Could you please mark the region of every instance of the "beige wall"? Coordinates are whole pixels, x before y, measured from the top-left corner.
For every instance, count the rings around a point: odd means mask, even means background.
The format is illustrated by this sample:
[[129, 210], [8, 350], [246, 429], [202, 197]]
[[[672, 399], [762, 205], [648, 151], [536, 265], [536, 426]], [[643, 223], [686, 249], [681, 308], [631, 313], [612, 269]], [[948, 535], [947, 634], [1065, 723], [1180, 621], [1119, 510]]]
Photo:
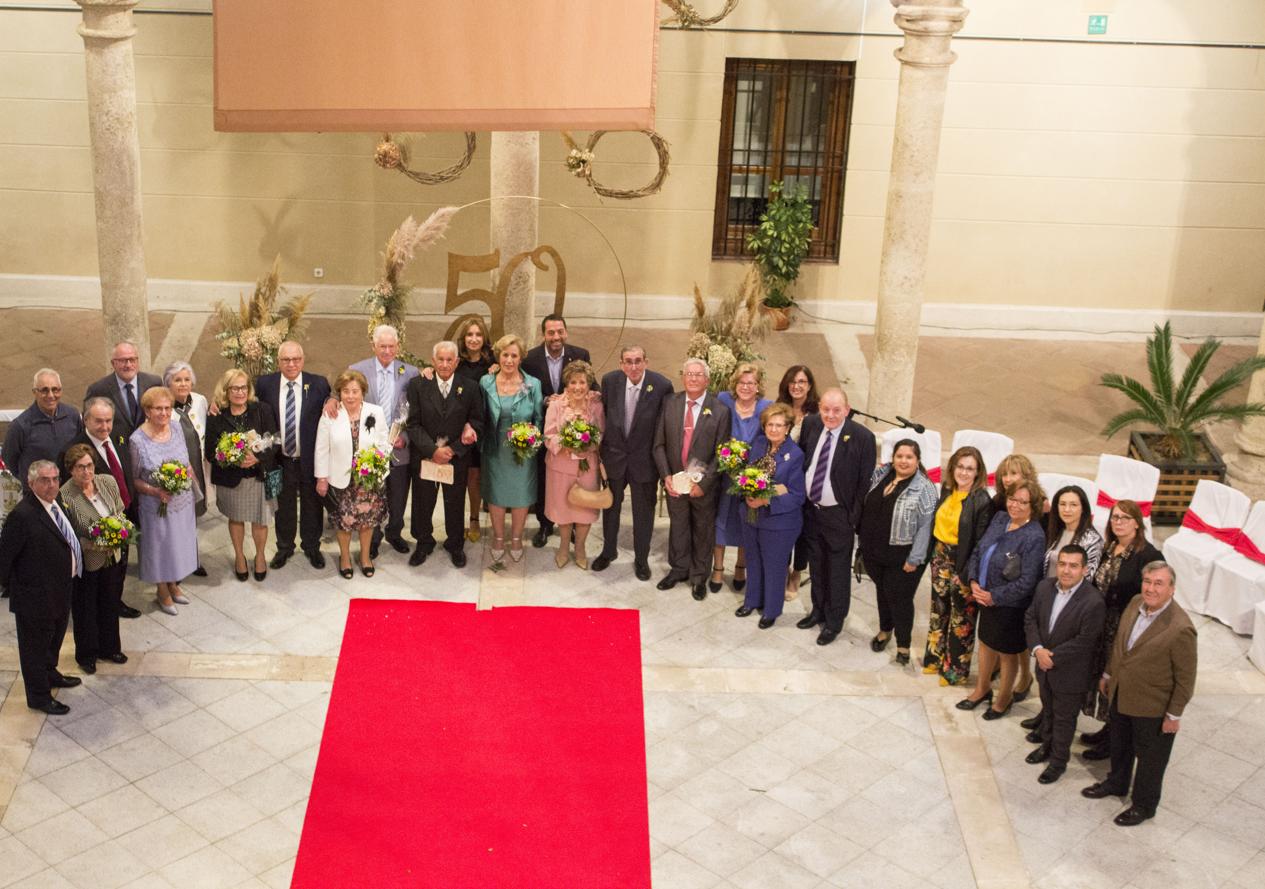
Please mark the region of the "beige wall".
[[[1265, 290], [1265, 52], [1247, 49], [959, 40], [945, 118], [927, 294], [928, 302], [1258, 312]], [[204, 16], [138, 15], [136, 45], [148, 267], [150, 277], [233, 282], [254, 279], [279, 251], [289, 280], [309, 284], [314, 266], [325, 269], [324, 283], [360, 287], [373, 282], [382, 243], [402, 217], [486, 196], [489, 157], [486, 137], [467, 173], [453, 185], [425, 188], [372, 165], [373, 135], [219, 134], [211, 130], [211, 20]], [[615, 245], [634, 294], [685, 295], [695, 280], [713, 293], [734, 281], [739, 265], [709, 261], [721, 88], [728, 55], [857, 60], [841, 262], [807, 267], [800, 296], [825, 301], [872, 301], [876, 287], [898, 71], [892, 52], [900, 43], [887, 0], [744, 0], [725, 27], [866, 31], [872, 35], [822, 37], [665, 31], [661, 34], [658, 128], [671, 144], [673, 167], [662, 194], [633, 203], [599, 199], [561, 166], [565, 148], [556, 133], [542, 137], [542, 196], [580, 208]], [[0, 274], [94, 276], [96, 260], [82, 49], [73, 12], [0, 10]], [[1265, 43], [1265, 4], [1258, 0], [1096, 0], [1037, 5], [975, 0], [963, 36], [1084, 38], [1088, 12], [1109, 12], [1109, 41]], [[572, 291], [618, 292], [616, 267], [600, 237], [571, 214], [551, 209], [542, 215], [542, 239], [554, 242], [568, 259]], [[597, 176], [608, 185], [631, 186], [650, 178], [654, 154], [643, 138], [615, 134], [598, 145]], [[432, 169], [450, 164], [461, 152], [460, 135], [413, 137], [414, 166]], [[471, 254], [485, 249], [486, 208], [465, 212], [447, 246]], [[415, 266], [412, 277], [423, 287], [443, 287], [442, 251], [434, 251]]]

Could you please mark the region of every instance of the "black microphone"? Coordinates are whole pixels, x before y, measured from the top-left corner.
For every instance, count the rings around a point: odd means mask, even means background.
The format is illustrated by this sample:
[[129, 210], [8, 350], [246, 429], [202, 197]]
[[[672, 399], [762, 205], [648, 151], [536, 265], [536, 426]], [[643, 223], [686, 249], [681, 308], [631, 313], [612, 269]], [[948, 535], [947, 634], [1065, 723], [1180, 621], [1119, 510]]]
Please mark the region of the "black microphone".
[[923, 424], [916, 423], [898, 415], [895, 417], [901, 423], [904, 428], [909, 428], [919, 434], [924, 434], [926, 430]]

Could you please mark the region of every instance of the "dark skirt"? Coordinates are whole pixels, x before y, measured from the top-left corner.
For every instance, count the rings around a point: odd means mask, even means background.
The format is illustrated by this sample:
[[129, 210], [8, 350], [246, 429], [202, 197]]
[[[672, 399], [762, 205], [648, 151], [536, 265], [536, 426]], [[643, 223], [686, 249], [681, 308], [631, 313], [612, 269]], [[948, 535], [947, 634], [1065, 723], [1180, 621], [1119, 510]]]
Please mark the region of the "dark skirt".
[[1027, 649], [1024, 623], [1025, 609], [1017, 607], [992, 606], [978, 608], [977, 639], [995, 651], [1005, 654], [1020, 654]]

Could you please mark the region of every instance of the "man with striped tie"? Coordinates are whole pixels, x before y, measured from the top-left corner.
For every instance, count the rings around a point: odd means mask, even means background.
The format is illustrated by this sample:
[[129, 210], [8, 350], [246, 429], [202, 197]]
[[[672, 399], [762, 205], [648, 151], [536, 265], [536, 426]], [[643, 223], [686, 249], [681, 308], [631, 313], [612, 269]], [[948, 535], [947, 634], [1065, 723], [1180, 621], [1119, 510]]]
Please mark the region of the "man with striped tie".
[[325, 377], [304, 372], [305, 354], [298, 342], [286, 341], [278, 349], [279, 371], [260, 376], [256, 382], [257, 398], [273, 411], [282, 438], [278, 463], [283, 479], [275, 513], [276, 553], [270, 562], [270, 569], [281, 569], [295, 551], [296, 529], [303, 551], [314, 569], [324, 569], [325, 561], [320, 549], [323, 526], [323, 504], [315, 489], [314, 457], [316, 433], [323, 405], [331, 392]]
[[49, 460], [36, 460], [27, 471], [28, 492], [9, 515], [0, 533], [0, 587], [7, 592], [16, 621], [20, 667], [24, 681], [28, 707], [52, 715], [64, 715], [70, 708], [52, 698], [53, 689], [80, 686], [81, 678], [61, 675], [56, 666], [69, 619], [73, 579], [82, 575], [83, 556], [80, 544], [57, 498], [61, 483], [58, 468]]

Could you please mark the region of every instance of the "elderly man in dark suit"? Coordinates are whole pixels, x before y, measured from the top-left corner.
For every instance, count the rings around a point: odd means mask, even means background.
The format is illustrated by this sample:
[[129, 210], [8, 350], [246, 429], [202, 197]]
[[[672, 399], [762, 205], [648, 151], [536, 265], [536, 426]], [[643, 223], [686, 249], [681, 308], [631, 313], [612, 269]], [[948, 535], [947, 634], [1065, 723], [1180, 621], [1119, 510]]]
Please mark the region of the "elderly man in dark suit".
[[255, 381], [257, 399], [272, 410], [281, 438], [278, 466], [282, 471], [282, 485], [278, 498], [275, 520], [277, 550], [269, 565], [273, 570], [282, 568], [295, 551], [295, 538], [297, 529], [302, 550], [314, 569], [324, 569], [326, 564], [320, 549], [324, 512], [321, 498], [316, 494], [314, 460], [316, 435], [323, 404], [330, 395], [329, 384], [324, 377], [304, 371], [305, 356], [302, 345], [289, 340], [278, 348], [279, 371], [263, 375]]
[[666, 377], [647, 369], [645, 350], [636, 344], [621, 347], [619, 369], [607, 373], [601, 380], [601, 393], [606, 415], [606, 429], [599, 449], [613, 496], [612, 506], [603, 511], [603, 549], [591, 566], [594, 571], [604, 571], [617, 557], [617, 547], [625, 488], [631, 487], [634, 563], [635, 576], [643, 582], [651, 578], [648, 560], [652, 536], [659, 474], [653, 459], [654, 437], [663, 400], [673, 394], [673, 384]]
[[84, 400], [98, 396], [108, 397], [115, 403], [114, 432], [129, 438], [134, 430], [146, 419], [140, 407], [141, 396], [150, 388], [163, 385], [159, 376], [139, 371], [138, 351], [135, 345], [127, 340], [115, 344], [111, 358], [113, 372], [92, 383], [87, 390]]
[[682, 369], [684, 391], [664, 399], [656, 428], [654, 456], [657, 471], [668, 492], [670, 572], [657, 584], [659, 590], [668, 590], [680, 582], [689, 580], [695, 600], [703, 600], [707, 594], [706, 584], [714, 541], [718, 486], [725, 480], [718, 474], [716, 448], [729, 437], [731, 425], [729, 411], [715, 396], [707, 392], [709, 368], [701, 359], [686, 359]]
[[1041, 784], [1057, 781], [1066, 770], [1080, 707], [1093, 682], [1093, 654], [1099, 644], [1105, 619], [1105, 603], [1100, 591], [1085, 579], [1088, 555], [1082, 546], [1071, 544], [1060, 549], [1057, 556], [1056, 578], [1045, 578], [1038, 585], [1025, 615], [1026, 641], [1037, 661], [1037, 677], [1042, 706], [1042, 723], [1028, 735], [1028, 740], [1041, 744], [1025, 758], [1031, 764], [1050, 762], [1037, 779]]
[[10, 470], [25, 486], [29, 466], [39, 459], [54, 460], [83, 429], [80, 414], [74, 407], [61, 403], [62, 385], [59, 373], [51, 368], [42, 368], [34, 374], [32, 390], [35, 401], [10, 423], [3, 445], [3, 460]]
[[1094, 799], [1128, 794], [1132, 782], [1132, 804], [1113, 819], [1117, 826], [1133, 826], [1154, 817], [1160, 800], [1163, 777], [1185, 707], [1193, 695], [1197, 670], [1197, 632], [1186, 612], [1173, 599], [1176, 580], [1172, 567], [1163, 561], [1153, 561], [1143, 568], [1141, 593], [1130, 601], [1121, 618], [1106, 671], [1100, 680], [1100, 690], [1111, 701], [1109, 726], [1112, 770], [1104, 780], [1082, 790], [1084, 796]]
[[[559, 314], [549, 314], [541, 321], [542, 343], [528, 351], [521, 364], [521, 371], [531, 375], [541, 383], [543, 399], [547, 401], [550, 397], [561, 393], [564, 388], [561, 373], [565, 366], [575, 360], [591, 361], [588, 350], [567, 344], [568, 333], [565, 319]], [[546, 471], [544, 466], [546, 449], [541, 448], [537, 455], [537, 498], [535, 511], [539, 524], [539, 529], [532, 541], [535, 548], [543, 548], [554, 528], [544, 513]]]
[[53, 699], [50, 689], [80, 686], [82, 679], [61, 675], [56, 666], [68, 623], [73, 582], [83, 571], [83, 553], [68, 516], [58, 502], [60, 475], [56, 466], [49, 460], [37, 460], [28, 468], [29, 491], [8, 517], [0, 533], [0, 587], [8, 593], [11, 611], [15, 614], [21, 672], [24, 680], [28, 707], [54, 716], [69, 713], [69, 707]]
[[[444, 546], [454, 567], [461, 568], [468, 564], [464, 549], [464, 483], [472, 449], [483, 426], [483, 399], [480, 389], [465, 378], [456, 376], [459, 354], [457, 344], [442, 340], [431, 349], [434, 373], [415, 377], [407, 387], [408, 414], [407, 427], [412, 462], [409, 470], [412, 486], [411, 532], [416, 540], [416, 547], [409, 560], [410, 566], [420, 566], [435, 548], [433, 532], [433, 513], [437, 496], [442, 490], [446, 536]], [[453, 480], [449, 484], [421, 478], [422, 460], [453, 468]]]
[[801, 427], [800, 445], [804, 453], [806, 488], [804, 537], [809, 547], [812, 610], [796, 624], [803, 630], [822, 625], [816, 644], [827, 645], [834, 641], [841, 631], [850, 607], [850, 593], [852, 553], [862, 506], [876, 462], [875, 437], [868, 429], [851, 419], [847, 396], [840, 388], [825, 390], [819, 401], [819, 413], [806, 416]]

